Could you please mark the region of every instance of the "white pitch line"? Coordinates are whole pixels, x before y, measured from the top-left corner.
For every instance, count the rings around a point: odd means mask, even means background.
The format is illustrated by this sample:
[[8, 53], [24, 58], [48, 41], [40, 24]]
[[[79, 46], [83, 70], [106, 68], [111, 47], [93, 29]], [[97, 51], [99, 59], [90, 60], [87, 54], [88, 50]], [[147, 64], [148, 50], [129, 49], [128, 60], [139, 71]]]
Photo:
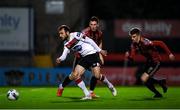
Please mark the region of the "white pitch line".
[[[30, 89], [30, 91], [39, 91], [39, 90], [45, 89], [45, 88], [33, 88], [33, 89]], [[1, 96], [5, 96], [7, 94], [7, 92], [5, 93], [0, 91], [0, 98]], [[20, 90], [18, 91], [19, 93], [26, 92], [27, 90]], [[29, 90], [28, 91], [29, 91]], [[2, 93], [2, 94], [1, 93]]]

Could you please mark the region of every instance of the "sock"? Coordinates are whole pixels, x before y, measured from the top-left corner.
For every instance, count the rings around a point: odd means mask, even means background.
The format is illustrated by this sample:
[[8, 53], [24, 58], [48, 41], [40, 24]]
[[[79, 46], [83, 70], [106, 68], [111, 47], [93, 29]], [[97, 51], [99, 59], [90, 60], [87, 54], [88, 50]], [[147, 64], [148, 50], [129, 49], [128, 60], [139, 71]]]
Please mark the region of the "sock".
[[63, 89], [63, 88], [62, 84], [59, 84], [59, 89]]
[[165, 79], [158, 79], [152, 78], [150, 79], [152, 80], [154, 84], [158, 84], [162, 87], [165, 86], [163, 82], [163, 80], [165, 81]]
[[157, 79], [150, 77], [152, 78], [148, 78], [152, 80], [151, 81], [155, 84], [160, 84], [160, 81], [162, 80], [157, 80]]
[[106, 86], [107, 84], [108, 88], [112, 88], [113, 86], [104, 75], [101, 74], [100, 81], [102, 81]]
[[67, 76], [63, 82], [62, 84], [62, 88], [66, 87], [72, 80], [69, 79], [69, 76]]
[[159, 84], [162, 88], [164, 93], [168, 92], [167, 91], [167, 87], [165, 82], [167, 81], [164, 79], [156, 80], [158, 79], [152, 78], [151, 79], [155, 84]]
[[145, 84], [148, 89], [152, 91], [152, 92], [156, 94], [160, 94], [155, 88], [154, 83], [153, 85], [153, 81], [150, 77]]
[[97, 78], [94, 76], [93, 75], [90, 81], [90, 91], [93, 92], [96, 86], [97, 82]]
[[80, 80], [82, 79], [78, 79], [75, 81], [78, 86], [82, 89], [86, 97], [87, 96], [89, 95], [89, 92], [86, 87], [84, 81]]

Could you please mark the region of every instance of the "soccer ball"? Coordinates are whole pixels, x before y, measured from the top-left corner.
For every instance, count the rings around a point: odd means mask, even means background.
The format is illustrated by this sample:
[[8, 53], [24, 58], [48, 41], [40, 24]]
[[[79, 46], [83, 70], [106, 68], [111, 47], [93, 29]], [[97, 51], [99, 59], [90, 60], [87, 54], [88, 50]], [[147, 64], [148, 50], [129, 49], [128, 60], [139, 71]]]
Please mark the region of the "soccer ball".
[[8, 99], [13, 101], [18, 99], [19, 95], [18, 91], [14, 90], [16, 89], [12, 89], [7, 92], [7, 97]]

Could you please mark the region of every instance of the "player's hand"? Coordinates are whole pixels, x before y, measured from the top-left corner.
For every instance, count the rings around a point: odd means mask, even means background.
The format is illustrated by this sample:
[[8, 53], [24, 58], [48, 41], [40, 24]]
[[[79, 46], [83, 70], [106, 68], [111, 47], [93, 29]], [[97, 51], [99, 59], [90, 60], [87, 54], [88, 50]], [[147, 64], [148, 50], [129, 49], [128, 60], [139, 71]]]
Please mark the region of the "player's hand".
[[129, 56], [129, 52], [127, 52], [129, 51], [125, 52], [125, 58], [128, 58]]
[[125, 59], [126, 61], [129, 60], [129, 55], [130, 55], [128, 51], [126, 52], [125, 53]]
[[170, 54], [169, 55], [169, 59], [172, 61], [176, 60], [175, 59], [175, 57], [172, 53]]
[[62, 63], [61, 62], [61, 61], [58, 57], [56, 60], [57, 65], [58, 64]]
[[101, 50], [100, 52], [103, 56], [107, 56], [107, 51], [105, 50]]
[[125, 61], [128, 61], [133, 62], [134, 60], [131, 56], [130, 58], [130, 54], [127, 50], [127, 52], [125, 52]]

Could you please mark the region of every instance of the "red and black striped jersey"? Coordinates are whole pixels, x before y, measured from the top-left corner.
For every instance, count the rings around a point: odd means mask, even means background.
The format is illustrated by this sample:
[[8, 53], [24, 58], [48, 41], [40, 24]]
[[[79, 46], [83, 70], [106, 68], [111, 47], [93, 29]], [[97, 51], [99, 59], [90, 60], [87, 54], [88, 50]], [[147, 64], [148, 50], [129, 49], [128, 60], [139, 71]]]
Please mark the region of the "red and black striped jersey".
[[83, 34], [94, 40], [95, 43], [99, 46], [102, 41], [102, 31], [98, 29], [96, 32], [95, 30], [95, 32], [90, 29], [90, 27], [85, 28], [82, 32]]
[[157, 49], [157, 46], [162, 48], [162, 49], [166, 51], [167, 54], [170, 54], [171, 53], [167, 46], [166, 45], [163, 41], [150, 41], [150, 40], [146, 38], [142, 38], [140, 42], [138, 43], [132, 43], [131, 45], [130, 56], [128, 57], [132, 58], [134, 57], [136, 53], [138, 53], [144, 56], [149, 63], [149, 61], [152, 62], [159, 62], [161, 59], [160, 55]]

